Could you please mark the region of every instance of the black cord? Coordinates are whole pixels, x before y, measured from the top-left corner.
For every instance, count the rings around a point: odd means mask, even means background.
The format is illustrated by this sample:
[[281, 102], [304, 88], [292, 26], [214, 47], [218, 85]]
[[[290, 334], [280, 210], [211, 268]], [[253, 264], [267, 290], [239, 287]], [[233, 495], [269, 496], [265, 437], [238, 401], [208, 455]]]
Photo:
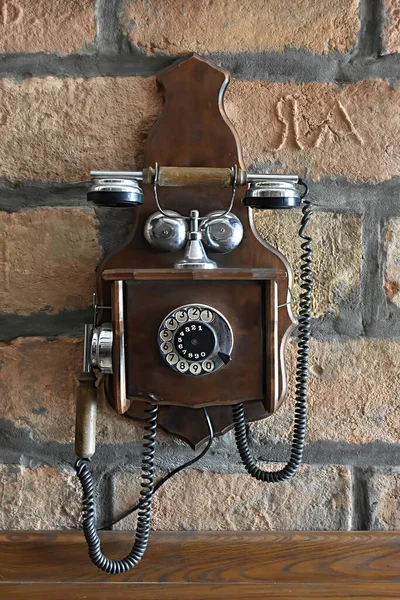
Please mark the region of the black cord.
[[142, 459], [142, 479], [140, 497], [140, 506], [134, 543], [130, 553], [124, 558], [120, 560], [113, 560], [106, 557], [101, 550], [101, 542], [95, 527], [96, 511], [94, 494], [95, 488], [93, 478], [88, 466], [88, 459], [78, 459], [75, 464], [76, 473], [82, 486], [83, 495], [82, 525], [88, 548], [89, 556], [94, 565], [106, 572], [112, 574], [117, 574], [129, 571], [139, 563], [147, 547], [149, 537], [152, 497], [154, 490], [154, 461], [155, 441], [157, 425], [157, 405], [150, 405], [149, 409], [144, 410], [149, 415], [146, 420]]
[[298, 235], [305, 241], [300, 245], [304, 252], [301, 256], [301, 264], [300, 269], [302, 282], [301, 287], [303, 291], [300, 295], [300, 307], [298, 321], [298, 343], [296, 377], [295, 411], [293, 437], [289, 461], [283, 468], [277, 471], [267, 471], [259, 468], [249, 446], [247, 435], [243, 403], [232, 406], [236, 444], [242, 461], [247, 471], [259, 481], [268, 482], [277, 482], [289, 479], [295, 474], [301, 464], [304, 449], [306, 428], [309, 345], [311, 334], [311, 297], [313, 284], [312, 279], [312, 238], [303, 233], [309, 222], [312, 211], [311, 201], [304, 199], [308, 192], [308, 185], [301, 179], [298, 183], [305, 187], [303, 198], [302, 219]]
[[[214, 440], [214, 431], [212, 423], [206, 408], [203, 408], [209, 432], [209, 440], [202, 452], [192, 459], [174, 469], [158, 481], [153, 490], [153, 495], [160, 489], [162, 485], [176, 474], [199, 461], [209, 450]], [[137, 504], [123, 513], [113, 521], [103, 526], [101, 529], [109, 529], [116, 524], [133, 513], [141, 507], [142, 499]]]

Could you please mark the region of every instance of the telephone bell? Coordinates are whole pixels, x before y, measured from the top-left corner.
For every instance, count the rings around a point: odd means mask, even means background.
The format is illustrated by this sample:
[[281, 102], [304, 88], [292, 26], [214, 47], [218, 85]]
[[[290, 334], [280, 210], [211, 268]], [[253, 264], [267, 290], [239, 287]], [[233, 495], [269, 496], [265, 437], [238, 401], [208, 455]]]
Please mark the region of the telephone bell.
[[232, 251], [241, 243], [243, 236], [243, 227], [240, 219], [231, 212], [227, 214], [223, 211], [213, 211], [206, 215], [201, 224], [202, 241], [207, 248], [211, 251], [219, 253], [227, 253]]
[[155, 249], [164, 252], [176, 252], [184, 247], [187, 239], [188, 227], [186, 220], [181, 217], [177, 212], [170, 210], [165, 210], [164, 214], [160, 212], [153, 213], [147, 220], [144, 227], [144, 236], [147, 242]]

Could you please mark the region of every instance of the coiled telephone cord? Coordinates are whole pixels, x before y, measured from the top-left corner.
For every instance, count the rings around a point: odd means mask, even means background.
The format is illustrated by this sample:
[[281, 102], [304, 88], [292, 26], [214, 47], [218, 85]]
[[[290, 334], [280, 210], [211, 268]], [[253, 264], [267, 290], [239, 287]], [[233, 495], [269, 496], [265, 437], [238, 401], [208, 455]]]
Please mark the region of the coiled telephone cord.
[[300, 246], [304, 252], [301, 256], [300, 274], [302, 282], [301, 287], [303, 291], [300, 295], [300, 306], [298, 320], [298, 343], [296, 377], [295, 412], [293, 435], [289, 462], [282, 469], [275, 471], [268, 471], [259, 468], [250, 448], [247, 435], [244, 410], [242, 402], [232, 407], [236, 443], [242, 462], [250, 475], [260, 481], [267, 482], [278, 482], [290, 479], [296, 472], [301, 464], [303, 455], [306, 430], [308, 368], [311, 321], [311, 297], [313, 284], [312, 279], [312, 238], [304, 234], [312, 213], [311, 201], [305, 199], [309, 189], [304, 182], [300, 182], [305, 186], [306, 191], [303, 197], [302, 217], [299, 235], [304, 241]]
[[[203, 450], [198, 455], [186, 462], [180, 465], [168, 473], [157, 482], [154, 487], [153, 495], [170, 479], [183, 470], [196, 463], [207, 454], [215, 438], [214, 431], [211, 419], [206, 408], [202, 408], [205, 418], [209, 433], [209, 438], [207, 443]], [[135, 505], [121, 514], [112, 521], [103, 525], [100, 529], [110, 529], [119, 522], [132, 514], [141, 507], [141, 499]]]
[[146, 420], [142, 459], [142, 479], [140, 497], [140, 506], [138, 515], [136, 532], [133, 546], [129, 554], [121, 560], [113, 560], [106, 557], [101, 550], [101, 542], [96, 530], [95, 522], [96, 514], [94, 493], [95, 489], [93, 477], [88, 467], [88, 459], [79, 458], [75, 464], [76, 473], [82, 486], [83, 496], [82, 526], [88, 547], [89, 556], [94, 565], [107, 573], [116, 574], [127, 572], [138, 564], [146, 550], [149, 538], [152, 498], [154, 490], [154, 456], [158, 406], [151, 405], [145, 411], [148, 415]]

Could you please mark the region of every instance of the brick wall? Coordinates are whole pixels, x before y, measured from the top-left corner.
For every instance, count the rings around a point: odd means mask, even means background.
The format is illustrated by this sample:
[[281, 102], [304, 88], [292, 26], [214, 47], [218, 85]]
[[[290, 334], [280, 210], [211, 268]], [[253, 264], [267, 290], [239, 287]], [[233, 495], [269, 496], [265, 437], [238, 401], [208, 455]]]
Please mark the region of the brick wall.
[[[0, 526], [4, 528], [54, 528], [77, 527], [79, 511], [77, 483], [72, 471], [75, 387], [82, 356], [81, 326], [89, 318], [95, 266], [103, 255], [119, 245], [128, 231], [129, 217], [116, 211], [88, 207], [84, 187], [71, 182], [87, 179], [89, 168], [139, 168], [144, 138], [162, 107], [153, 76], [177, 56], [192, 51], [206, 54], [232, 72], [233, 81], [226, 97], [226, 110], [242, 138], [245, 161], [254, 170], [296, 171], [309, 178], [316, 208], [313, 226], [316, 279], [311, 367], [309, 435], [304, 467], [292, 482], [276, 486], [259, 485], [242, 472], [231, 434], [214, 444], [214, 450], [194, 469], [180, 474], [160, 491], [155, 501], [153, 527], [159, 529], [400, 529], [399, 445], [400, 415], [400, 215], [399, 188], [400, 95], [397, 78], [400, 72], [400, 0], [232, 0], [209, 2], [205, 0], [83, 0], [0, 0], [0, 216], [2, 236], [0, 259], [0, 369], [1, 424], [0, 433]], [[137, 494], [141, 430], [113, 412], [102, 399], [98, 427], [98, 451], [94, 460], [101, 519], [129, 505]], [[287, 403], [273, 418], [251, 426], [252, 445], [260, 461], [280, 463], [288, 456], [293, 402], [294, 345], [288, 347], [290, 387]], [[295, 269], [299, 249], [295, 236], [298, 214], [257, 216], [259, 232], [288, 255]], [[160, 433], [156, 465], [160, 474], [192, 455], [183, 444]]]

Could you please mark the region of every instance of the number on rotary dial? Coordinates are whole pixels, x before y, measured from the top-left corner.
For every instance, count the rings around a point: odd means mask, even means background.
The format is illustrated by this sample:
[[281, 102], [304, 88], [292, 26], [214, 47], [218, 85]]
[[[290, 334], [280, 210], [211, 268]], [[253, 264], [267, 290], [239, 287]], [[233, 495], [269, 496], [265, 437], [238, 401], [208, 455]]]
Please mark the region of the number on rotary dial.
[[230, 327], [223, 316], [206, 306], [188, 305], [171, 312], [163, 322], [159, 331], [159, 346], [161, 354], [170, 367], [181, 373], [194, 376], [211, 373], [220, 367], [219, 359], [215, 362], [214, 354], [217, 350], [217, 336], [216, 331], [220, 331], [222, 326]]

